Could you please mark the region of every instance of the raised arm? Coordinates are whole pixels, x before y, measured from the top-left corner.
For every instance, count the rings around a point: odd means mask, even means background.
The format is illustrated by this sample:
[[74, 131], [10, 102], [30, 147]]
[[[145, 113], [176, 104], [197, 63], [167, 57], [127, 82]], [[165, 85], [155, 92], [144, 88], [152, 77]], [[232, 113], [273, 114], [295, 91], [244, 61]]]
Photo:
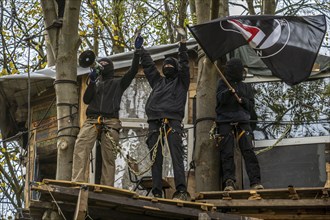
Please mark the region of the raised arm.
[[120, 85], [123, 90], [125, 90], [128, 88], [132, 81], [135, 77], [138, 71], [139, 61], [140, 59], [141, 49], [137, 49], [134, 51], [132, 63], [130, 68], [129, 69], [126, 73], [121, 80]]
[[183, 40], [182, 39], [179, 45], [178, 62], [179, 60], [180, 68], [181, 68], [178, 74], [179, 74], [179, 77], [181, 77], [185, 83], [187, 87], [189, 87], [190, 77], [189, 61], [189, 57], [188, 56], [186, 42]]
[[84, 94], [83, 99], [83, 100], [85, 104], [89, 104], [94, 96], [95, 94], [95, 89], [97, 76], [96, 69], [91, 69], [91, 70], [88, 76], [89, 77], [89, 81], [88, 86]]
[[142, 48], [141, 61], [142, 66], [144, 70], [144, 73], [151, 87], [153, 88], [155, 85], [162, 77], [157, 69], [155, 64], [150, 55], [149, 52]]
[[135, 49], [131, 66], [127, 72], [123, 77], [121, 80], [120, 85], [122, 89], [122, 90], [126, 90], [136, 75], [138, 71], [139, 62], [141, 53], [142, 47], [144, 41], [143, 37], [139, 33], [135, 39], [135, 44], [134, 42]]

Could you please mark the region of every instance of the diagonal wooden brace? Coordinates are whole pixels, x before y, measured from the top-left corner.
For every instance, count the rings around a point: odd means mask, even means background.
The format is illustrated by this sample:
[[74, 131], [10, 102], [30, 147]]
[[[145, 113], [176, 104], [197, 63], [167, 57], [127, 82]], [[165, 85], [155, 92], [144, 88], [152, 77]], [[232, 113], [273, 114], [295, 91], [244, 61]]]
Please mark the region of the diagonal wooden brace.
[[75, 212], [73, 220], [84, 220], [87, 213], [88, 207], [88, 186], [84, 185], [81, 185], [78, 198]]
[[330, 162], [327, 162], [326, 164], [326, 168], [327, 178], [324, 188], [329, 189], [330, 189]]

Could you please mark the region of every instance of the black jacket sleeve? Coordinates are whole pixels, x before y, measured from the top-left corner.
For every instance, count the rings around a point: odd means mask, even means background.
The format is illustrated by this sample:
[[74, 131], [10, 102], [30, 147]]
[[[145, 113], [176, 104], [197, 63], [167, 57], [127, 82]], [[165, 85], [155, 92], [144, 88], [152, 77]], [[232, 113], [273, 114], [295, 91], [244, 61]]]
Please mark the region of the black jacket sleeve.
[[255, 92], [250, 84], [242, 84], [240, 88], [239, 86], [239, 95], [241, 95], [242, 102], [241, 104], [243, 108], [250, 112], [253, 111], [254, 107], [255, 107], [255, 103], [254, 96]]
[[120, 84], [121, 88], [124, 90], [126, 90], [129, 86], [136, 75], [138, 71], [139, 62], [140, 58], [141, 49], [136, 49], [133, 55], [133, 58], [132, 63], [130, 68], [122, 78]]
[[232, 92], [231, 92], [223, 81], [224, 80], [219, 80], [218, 84], [217, 93], [217, 101], [219, 106], [223, 106], [232, 103], [233, 99], [233, 95]]
[[84, 94], [83, 99], [83, 100], [85, 104], [89, 104], [93, 98], [96, 92], [95, 90], [95, 88], [96, 90], [95, 85], [96, 87], [95, 82], [90, 82], [88, 85], [88, 86]]
[[142, 48], [142, 50], [141, 63], [144, 70], [144, 73], [151, 87], [152, 87], [153, 89], [156, 84], [162, 77], [157, 69], [155, 64], [150, 55], [149, 52], [148, 52]]
[[181, 77], [183, 80], [183, 82], [187, 89], [189, 87], [190, 79], [190, 78], [189, 59], [187, 51], [186, 43], [180, 43], [179, 50], [178, 59], [180, 66], [179, 77]]

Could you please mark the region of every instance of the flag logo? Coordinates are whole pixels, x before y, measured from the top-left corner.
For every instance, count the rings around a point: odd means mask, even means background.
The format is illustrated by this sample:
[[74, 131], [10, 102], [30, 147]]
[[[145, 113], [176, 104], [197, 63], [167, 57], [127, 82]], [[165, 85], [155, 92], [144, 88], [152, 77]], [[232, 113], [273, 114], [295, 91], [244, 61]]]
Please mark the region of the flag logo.
[[[287, 44], [290, 38], [290, 27], [289, 22], [285, 19], [274, 19], [270, 22], [271, 21], [252, 21], [236, 19], [231, 19], [229, 20], [220, 21], [220, 28], [224, 31], [234, 32], [243, 36], [248, 43], [255, 51], [257, 55], [261, 58], [267, 58], [273, 56], [282, 51]], [[262, 26], [262, 29], [258, 28]]]

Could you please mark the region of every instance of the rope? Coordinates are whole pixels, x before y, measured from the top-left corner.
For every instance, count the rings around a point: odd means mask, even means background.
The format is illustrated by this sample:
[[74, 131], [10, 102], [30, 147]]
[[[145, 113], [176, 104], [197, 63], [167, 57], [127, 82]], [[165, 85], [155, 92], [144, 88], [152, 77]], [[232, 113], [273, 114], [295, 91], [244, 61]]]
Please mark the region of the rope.
[[[267, 147], [263, 149], [256, 151], [255, 152], [256, 155], [266, 152], [270, 150], [276, 146], [287, 134], [290, 130], [292, 128], [293, 124], [288, 124], [285, 130], [273, 145]], [[211, 128], [209, 132], [210, 139], [215, 139], [213, 140], [217, 141], [218, 136], [215, 131], [216, 127], [216, 123], [214, 123]], [[242, 137], [245, 132], [246, 131], [242, 131], [241, 133], [236, 135], [237, 137], [237, 141]]]
[[[165, 119], [162, 125], [159, 129], [159, 135], [157, 140], [155, 144], [141, 160], [137, 162], [128, 158], [125, 157], [122, 152], [122, 149], [113, 138], [109, 132], [113, 129], [103, 125], [103, 129], [107, 130], [106, 131], [106, 137], [109, 139], [113, 146], [113, 153], [115, 158], [116, 158], [118, 154], [125, 160], [127, 164], [129, 169], [134, 175], [139, 176], [144, 174], [150, 170], [155, 161], [157, 154], [159, 143], [162, 148], [162, 153], [163, 157], [169, 157], [170, 155], [171, 154], [166, 155], [165, 151], [167, 146], [168, 153], [169, 151], [170, 153], [169, 146], [167, 136], [170, 131], [174, 131], [170, 127], [167, 132], [166, 129], [166, 125], [168, 125], [168, 121], [169, 120]], [[141, 164], [152, 151], [151, 162], [147, 167], [145, 170], [137, 172], [129, 165], [132, 164]], [[163, 135], [164, 133], [165, 144], [165, 146], [163, 142]]]
[[49, 189], [49, 186], [45, 184], [45, 185], [47, 189], [47, 190], [52, 198], [54, 202], [58, 209], [59, 214], [65, 219], [63, 220], [67, 220], [66, 219], [60, 207], [52, 194]]
[[256, 151], [255, 154], [258, 155], [258, 154], [266, 152], [270, 150], [276, 146], [287, 134], [291, 129], [292, 125], [293, 124], [289, 124], [286, 129], [282, 134], [273, 145], [267, 147], [263, 149]]
[[[166, 129], [166, 125], [169, 125], [169, 122], [167, 118], [165, 118], [161, 127], [163, 130], [164, 134], [165, 146], [161, 140], [162, 152], [163, 157], [168, 158], [170, 157], [170, 151], [169, 147], [168, 138], [167, 139], [168, 134], [172, 129], [170, 126], [167, 132]], [[166, 149], [168, 153], [168, 155], [166, 155], [166, 154]]]
[[[111, 142], [114, 147], [113, 150], [113, 152], [116, 159], [118, 153], [120, 154], [127, 164], [129, 169], [134, 175], [139, 176], [144, 174], [150, 170], [155, 161], [157, 153], [157, 151], [159, 143], [161, 140], [162, 139], [161, 128], [160, 129], [160, 134], [155, 144], [141, 160], [137, 162], [127, 158], [123, 155], [122, 150], [121, 152], [122, 149], [116, 142], [110, 134], [111, 128], [109, 130], [109, 128], [105, 126], [106, 131], [107, 129], [106, 136]], [[151, 163], [149, 164], [145, 170], [137, 172], [129, 165], [131, 164], [138, 164], [142, 163], [142, 161], [146, 159], [146, 157], [153, 151], [151, 159]]]
[[87, 212], [87, 214], [85, 218], [86, 219], [94, 220], [93, 219]]
[[59, 80], [55, 80], [53, 84], [55, 85], [58, 84], [63, 83], [67, 83], [77, 85], [77, 81], [75, 80], [71, 80], [65, 79], [61, 80], [57, 79]]

